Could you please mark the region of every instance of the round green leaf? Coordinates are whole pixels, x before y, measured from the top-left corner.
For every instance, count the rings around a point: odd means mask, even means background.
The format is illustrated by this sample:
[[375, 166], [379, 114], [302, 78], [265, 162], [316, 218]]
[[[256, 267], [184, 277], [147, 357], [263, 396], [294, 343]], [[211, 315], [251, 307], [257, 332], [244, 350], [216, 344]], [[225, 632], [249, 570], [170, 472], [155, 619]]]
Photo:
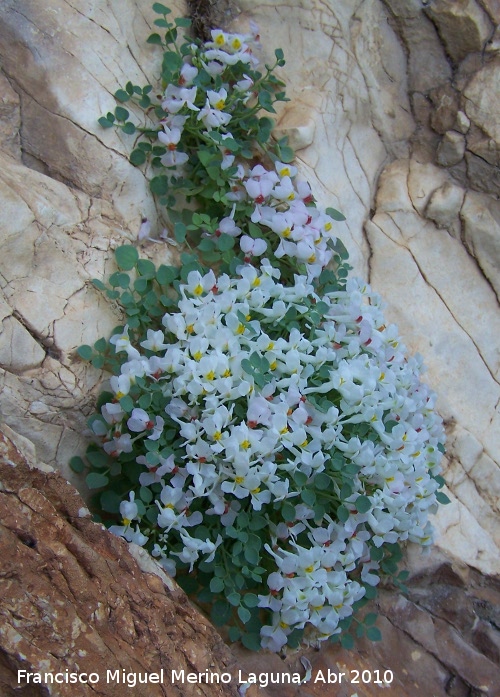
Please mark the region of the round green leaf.
[[111, 490], [103, 491], [100, 497], [100, 504], [103, 511], [114, 514], [118, 514], [122, 498], [115, 492]]
[[123, 270], [130, 270], [134, 268], [139, 258], [139, 255], [136, 248], [131, 245], [124, 245], [115, 249], [115, 256], [118, 266]]
[[143, 165], [146, 160], [146, 155], [143, 149], [138, 148], [132, 151], [130, 155], [129, 160], [134, 166], [138, 166]]
[[217, 577], [213, 577], [210, 582], [210, 589], [213, 594], [220, 593], [224, 590], [224, 582], [221, 578]]
[[109, 481], [108, 476], [100, 473], [92, 472], [87, 475], [86, 479], [86, 483], [89, 489], [96, 489], [101, 488], [107, 485]]
[[251, 614], [249, 610], [246, 608], [242, 606], [238, 607], [237, 613], [239, 617], [243, 624], [246, 624], [251, 618]]
[[85, 464], [82, 458], [78, 456], [75, 456], [70, 459], [69, 464], [70, 468], [76, 473], [81, 473], [85, 468]]
[[366, 635], [368, 639], [375, 642], [383, 640], [382, 639], [382, 635], [380, 629], [374, 626], [369, 626], [366, 631]]
[[356, 509], [361, 513], [366, 513], [371, 509], [372, 505], [370, 498], [366, 496], [358, 496], [355, 502]]
[[91, 346], [87, 345], [82, 345], [77, 349], [77, 353], [82, 359], [87, 360], [91, 360], [91, 359], [93, 355], [93, 350]]

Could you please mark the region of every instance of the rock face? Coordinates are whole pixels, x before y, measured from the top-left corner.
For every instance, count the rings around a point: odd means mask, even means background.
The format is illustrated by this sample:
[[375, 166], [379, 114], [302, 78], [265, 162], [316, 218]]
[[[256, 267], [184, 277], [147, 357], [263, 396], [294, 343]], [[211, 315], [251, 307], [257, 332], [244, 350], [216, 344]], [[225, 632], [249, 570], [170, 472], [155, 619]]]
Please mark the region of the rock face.
[[332, 3], [311, 1], [304, 3], [276, 2], [271, 10], [267, 3], [239, 2], [243, 11], [235, 26], [245, 27], [251, 18], [260, 25], [263, 47], [283, 46], [288, 60], [284, 71], [291, 103], [277, 121], [280, 134], [289, 132], [293, 140], [302, 132], [314, 133], [312, 142], [295, 140], [302, 172], [323, 204], [337, 205], [348, 218], [337, 230], [348, 247], [355, 272], [365, 276], [386, 301], [388, 316], [398, 324], [409, 350], [423, 355], [430, 382], [439, 394], [438, 406], [448, 426], [448, 468], [445, 474], [453, 503], [439, 512], [436, 522], [439, 548], [489, 574], [500, 574], [500, 460], [499, 423], [500, 323], [498, 281], [500, 236], [498, 162], [498, 50], [495, 29], [500, 19], [498, 3], [441, 0], [424, 4], [418, 1], [396, 0]]
[[[234, 669], [234, 658], [210, 624], [191, 606], [185, 597], [150, 559], [150, 569], [140, 559], [137, 564], [123, 541], [109, 534], [102, 526], [92, 522], [89, 511], [75, 490], [59, 474], [30, 467], [26, 458], [5, 433], [0, 432], [0, 594], [0, 690], [3, 695], [46, 695], [46, 687], [26, 681], [26, 673], [94, 674], [90, 684], [62, 684], [50, 686], [50, 694], [60, 697], [79, 697], [98, 694], [112, 697], [126, 691], [132, 695], [167, 695], [231, 697], [237, 694], [235, 685], [220, 684], [215, 686], [171, 680], [171, 670], [203, 673], [207, 670], [222, 674]], [[159, 682], [134, 687], [123, 674], [133, 676], [159, 674]]]
[[[251, 20], [259, 24], [264, 58], [281, 46], [288, 61], [282, 72], [291, 101], [278, 115], [277, 136], [287, 134], [298, 153], [301, 174], [308, 179], [320, 203], [342, 209], [348, 220], [338, 225], [338, 234], [348, 247], [356, 274], [365, 276], [386, 301], [389, 319], [396, 321], [410, 351], [422, 353], [449, 434], [445, 478], [452, 503], [436, 516], [437, 544], [434, 556], [422, 561], [408, 600], [385, 594], [381, 600], [387, 639], [378, 652], [356, 654], [357, 665], [393, 666], [390, 649], [401, 650], [397, 695], [494, 695], [500, 681], [490, 665], [498, 664], [497, 582], [500, 577], [500, 310], [500, 136], [499, 123], [500, 3], [496, 0], [373, 0], [329, 2], [318, 0], [240, 0], [232, 27], [245, 30]], [[97, 117], [115, 108], [114, 91], [130, 80], [141, 85], [156, 81], [158, 50], [145, 42], [154, 25], [150, 4], [133, 0], [98, 0], [72, 5], [62, 0], [5, 0], [0, 7], [0, 288], [0, 404], [3, 421], [24, 438], [36, 460], [49, 463], [69, 477], [68, 459], [85, 448], [85, 416], [91, 412], [102, 376], [76, 359], [74, 349], [108, 334], [120, 320], [119, 312], [90, 285], [91, 277], [104, 278], [112, 269], [112, 250], [119, 242], [136, 240], [141, 218], [146, 215], [157, 232], [163, 227], [143, 173], [127, 163], [132, 139], [98, 127]], [[171, 263], [176, 249], [164, 243], [148, 245], [141, 251], [159, 263]], [[33, 548], [16, 541], [11, 554], [35, 555]], [[33, 509], [15, 495], [20, 518]], [[463, 606], [463, 613], [443, 616], [441, 607]], [[351, 685], [348, 694], [369, 695], [369, 687]], [[322, 652], [320, 661], [354, 659]], [[184, 11], [181, 1], [170, 2], [175, 15]]]

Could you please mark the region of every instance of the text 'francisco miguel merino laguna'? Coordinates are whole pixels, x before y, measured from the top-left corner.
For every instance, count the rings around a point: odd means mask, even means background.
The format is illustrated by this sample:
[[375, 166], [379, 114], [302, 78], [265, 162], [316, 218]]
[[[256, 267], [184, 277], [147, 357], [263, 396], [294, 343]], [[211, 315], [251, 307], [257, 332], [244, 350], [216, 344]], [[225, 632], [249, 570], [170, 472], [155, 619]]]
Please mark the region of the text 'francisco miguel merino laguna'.
[[[189, 672], [182, 669], [166, 671], [162, 668], [159, 672], [143, 673], [127, 672], [123, 670], [106, 670], [105, 680], [107, 684], [112, 683], [121, 684], [132, 688], [140, 684], [163, 684], [167, 681], [171, 684], [227, 684], [233, 682], [235, 676], [228, 672], [215, 672], [207, 671], [199, 673]], [[101, 677], [98, 673], [74, 672], [67, 671], [61, 672], [31, 672], [19, 669], [18, 674], [18, 684], [28, 683], [33, 684], [95, 684], [100, 682]], [[257, 684], [261, 687], [266, 687], [271, 684], [299, 684], [303, 681], [300, 673], [244, 673], [238, 669], [236, 683], [241, 684]], [[313, 678], [313, 682], [328, 683], [340, 683], [347, 673], [319, 670]]]

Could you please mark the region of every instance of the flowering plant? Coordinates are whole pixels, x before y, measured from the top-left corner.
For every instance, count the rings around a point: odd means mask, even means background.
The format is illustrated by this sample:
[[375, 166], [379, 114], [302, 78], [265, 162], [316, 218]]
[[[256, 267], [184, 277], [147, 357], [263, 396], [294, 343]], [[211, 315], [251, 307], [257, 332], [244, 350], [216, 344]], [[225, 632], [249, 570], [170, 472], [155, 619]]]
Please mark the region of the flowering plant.
[[[119, 515], [109, 530], [148, 549], [194, 598], [209, 605], [214, 623], [229, 626], [229, 637], [255, 649], [262, 647], [278, 652], [283, 646], [332, 638], [350, 644], [348, 631], [355, 610], [373, 595], [381, 573], [393, 574], [400, 584], [405, 576], [396, 572], [401, 540], [430, 545], [433, 536], [427, 516], [444, 497], [439, 465], [445, 437], [432, 392], [420, 380], [421, 360], [408, 357], [395, 327], [384, 322], [380, 298], [364, 282], [348, 277], [345, 251], [332, 234], [338, 211], [317, 209], [308, 184], [297, 179], [296, 167], [274, 156], [273, 168], [244, 162], [251, 143], [226, 130], [240, 107], [228, 98], [227, 66], [233, 79], [257, 81], [246, 47], [247, 38], [215, 31], [209, 44], [181, 49], [175, 79], [165, 87], [160, 143], [170, 139], [160, 165], [176, 173], [163, 175], [174, 187], [190, 189], [196, 172], [198, 202], [216, 198], [210, 213], [190, 212], [191, 223], [174, 222], [180, 242], [188, 232], [199, 232], [197, 248], [203, 263], [193, 254], [181, 254], [182, 267], [158, 266], [140, 257], [131, 244], [116, 249], [117, 270], [106, 287], [100, 280], [94, 283], [122, 304], [127, 320], [110, 339], [78, 349], [81, 356], [111, 370], [110, 391], [103, 392], [89, 424], [94, 440], [85, 457], [71, 460], [76, 471], [88, 466], [87, 484], [98, 491], [99, 508], [109, 517]], [[358, 623], [358, 635], [380, 638], [371, 614]], [[216, 157], [219, 176], [211, 176], [200, 154], [205, 146]], [[216, 76], [218, 91], [210, 89], [206, 79], [195, 84], [201, 69]], [[193, 147], [194, 129], [183, 131], [195, 122], [204, 124]], [[228, 156], [219, 145], [229, 139], [237, 144]], [[221, 100], [235, 106], [225, 119]], [[258, 108], [242, 100], [254, 120]], [[190, 186], [178, 167], [189, 167]], [[174, 118], [190, 110], [182, 124]], [[225, 170], [224, 157], [234, 158]], [[174, 30], [168, 22], [167, 39]]]

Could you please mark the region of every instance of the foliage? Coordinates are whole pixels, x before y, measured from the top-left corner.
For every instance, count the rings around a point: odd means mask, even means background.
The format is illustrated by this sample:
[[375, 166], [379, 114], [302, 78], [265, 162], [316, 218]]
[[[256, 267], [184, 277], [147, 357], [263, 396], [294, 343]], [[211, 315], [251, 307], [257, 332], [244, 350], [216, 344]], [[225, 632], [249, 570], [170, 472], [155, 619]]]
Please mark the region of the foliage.
[[[442, 496], [439, 464], [444, 436], [433, 393], [420, 381], [421, 359], [408, 357], [394, 326], [385, 324], [380, 299], [364, 282], [348, 277], [347, 253], [332, 231], [343, 215], [332, 209], [318, 209], [308, 183], [300, 181], [284, 142], [268, 148], [272, 122], [261, 110], [272, 112], [275, 100], [286, 98], [272, 66], [260, 73], [249, 47], [251, 38], [213, 30], [212, 41], [202, 45], [188, 39], [177, 49], [177, 31], [188, 24], [183, 20], [167, 21], [168, 9], [156, 3], [165, 37], [154, 33], [149, 42], [163, 46], [163, 96], [160, 106], [152, 106], [149, 89], [129, 85], [115, 96], [123, 103], [135, 99], [147, 110], [152, 108], [162, 127], [141, 129], [142, 138], [130, 159], [141, 165], [148, 155], [163, 173], [152, 178], [152, 189], [170, 209], [175, 239], [194, 248], [181, 255], [181, 268], [153, 265], [128, 244], [115, 251], [118, 269], [105, 284], [96, 279], [95, 286], [122, 305], [127, 321], [107, 340], [80, 347], [78, 355], [113, 374], [88, 423], [94, 439], [84, 459], [73, 457], [71, 467], [84, 472], [98, 509], [112, 531], [147, 548], [197, 602], [208, 608], [214, 623], [229, 626], [229, 637], [252, 649], [273, 649], [332, 638], [349, 648], [355, 635], [380, 640], [373, 612], [359, 619], [353, 615], [373, 594], [382, 574], [392, 575], [401, 586], [406, 577], [398, 571], [401, 541], [410, 540], [429, 546], [433, 535], [427, 517]], [[100, 122], [104, 128], [118, 121], [130, 133], [128, 110], [119, 107]], [[179, 193], [196, 204], [188, 213], [174, 209]], [[276, 51], [277, 66], [284, 63], [281, 50]]]

